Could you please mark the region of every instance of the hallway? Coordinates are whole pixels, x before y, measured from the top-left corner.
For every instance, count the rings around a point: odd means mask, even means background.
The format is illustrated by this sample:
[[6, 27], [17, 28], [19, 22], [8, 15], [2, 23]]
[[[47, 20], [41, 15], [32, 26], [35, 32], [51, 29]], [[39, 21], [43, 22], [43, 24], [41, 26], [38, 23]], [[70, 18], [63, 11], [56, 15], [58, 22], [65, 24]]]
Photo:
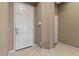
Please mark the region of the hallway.
[[17, 51], [15, 53], [16, 56], [79, 56], [79, 48], [72, 47], [68, 45], [62, 43], [58, 43], [55, 48], [50, 50], [44, 49], [39, 48], [38, 46], [34, 46], [29, 48]]

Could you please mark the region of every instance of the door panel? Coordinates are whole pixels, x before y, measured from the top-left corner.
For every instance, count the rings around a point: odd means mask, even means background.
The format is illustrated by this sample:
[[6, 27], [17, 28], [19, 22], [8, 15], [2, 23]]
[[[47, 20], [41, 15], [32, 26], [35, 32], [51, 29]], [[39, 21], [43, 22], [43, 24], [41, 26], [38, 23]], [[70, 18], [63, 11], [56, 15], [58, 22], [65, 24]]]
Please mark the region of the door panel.
[[34, 15], [34, 7], [30, 5], [23, 3], [15, 3], [15, 7], [16, 5], [15, 10], [16, 10], [15, 13], [16, 17], [15, 15], [15, 20], [16, 26], [15, 24], [16, 30], [16, 50], [20, 49], [34, 45], [33, 44], [33, 40], [34, 42], [33, 37], [34, 39], [33, 33], [34, 35], [33, 31], [34, 25], [33, 27]]

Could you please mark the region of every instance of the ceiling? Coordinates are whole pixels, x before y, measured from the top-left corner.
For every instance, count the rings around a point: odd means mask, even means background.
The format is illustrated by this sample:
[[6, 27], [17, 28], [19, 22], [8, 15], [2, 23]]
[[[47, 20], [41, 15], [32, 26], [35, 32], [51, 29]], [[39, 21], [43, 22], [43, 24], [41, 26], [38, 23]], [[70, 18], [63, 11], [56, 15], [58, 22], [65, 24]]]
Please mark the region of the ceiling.
[[35, 6], [39, 3], [37, 2], [25, 2], [28, 4]]

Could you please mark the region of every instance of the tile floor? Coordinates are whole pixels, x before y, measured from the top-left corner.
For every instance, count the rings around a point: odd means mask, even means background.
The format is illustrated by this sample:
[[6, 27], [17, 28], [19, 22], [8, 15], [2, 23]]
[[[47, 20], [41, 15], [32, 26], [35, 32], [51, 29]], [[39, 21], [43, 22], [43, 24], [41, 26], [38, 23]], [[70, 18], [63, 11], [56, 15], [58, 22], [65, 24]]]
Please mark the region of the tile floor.
[[79, 48], [72, 47], [68, 45], [62, 43], [58, 43], [55, 48], [53, 48], [49, 50], [40, 48], [41, 47], [35, 46], [21, 50], [15, 52], [15, 55], [18, 56], [79, 56]]

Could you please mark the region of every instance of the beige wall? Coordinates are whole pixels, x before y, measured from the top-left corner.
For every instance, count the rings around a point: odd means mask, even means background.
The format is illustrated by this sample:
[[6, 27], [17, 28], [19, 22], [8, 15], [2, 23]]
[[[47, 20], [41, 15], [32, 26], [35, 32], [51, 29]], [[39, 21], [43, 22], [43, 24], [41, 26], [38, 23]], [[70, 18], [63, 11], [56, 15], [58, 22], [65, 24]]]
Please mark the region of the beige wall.
[[14, 15], [13, 17], [14, 13], [13, 5], [14, 7], [13, 3], [0, 3], [0, 23], [1, 21], [0, 26], [0, 55], [8, 55], [9, 50], [12, 50], [14, 47], [14, 23], [13, 25], [14, 21]]
[[53, 21], [54, 17], [53, 19], [54, 15], [54, 3], [50, 2], [46, 2], [48, 3], [42, 3], [42, 27], [41, 32], [42, 30], [41, 34], [42, 38], [41, 36], [42, 44], [43, 49], [44, 48], [48, 48], [49, 49], [53, 47]]
[[[41, 2], [43, 3], [38, 3], [37, 8], [37, 41], [39, 45], [43, 48], [45, 48], [49, 49], [53, 47], [53, 22], [54, 12], [55, 14], [54, 9], [54, 3], [50, 2]], [[42, 24], [39, 28], [38, 24], [38, 23], [40, 20]]]
[[0, 55], [8, 55], [9, 47], [9, 30], [8, 32], [9, 26], [9, 3], [5, 2], [7, 3], [4, 3], [0, 2]]
[[63, 3], [60, 5], [59, 6], [59, 41], [73, 46], [75, 47], [79, 47], [79, 3], [73, 2], [74, 3], [68, 2], [70, 3]]

